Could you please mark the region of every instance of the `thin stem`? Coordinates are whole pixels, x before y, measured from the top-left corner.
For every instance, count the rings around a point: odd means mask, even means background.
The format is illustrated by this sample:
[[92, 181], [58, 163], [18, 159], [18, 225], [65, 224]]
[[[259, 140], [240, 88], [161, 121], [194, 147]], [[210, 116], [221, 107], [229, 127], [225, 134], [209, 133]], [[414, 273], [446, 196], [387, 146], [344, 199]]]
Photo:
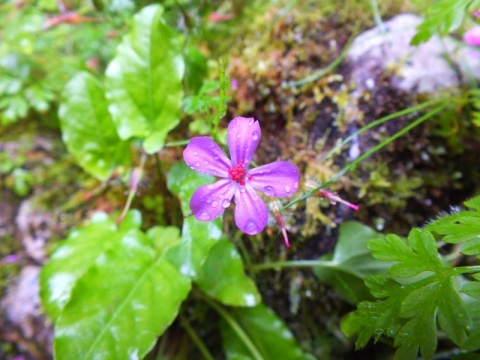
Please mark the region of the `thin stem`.
[[474, 273], [480, 272], [480, 266], [460, 266], [462, 267], [457, 267], [456, 266], [455, 271], [457, 274]]
[[376, 0], [370, 0], [370, 5], [372, 9], [373, 14], [375, 23], [378, 28], [379, 26], [380, 31], [383, 33], [387, 32], [386, 31], [383, 21], [382, 21], [379, 9], [378, 4]]
[[197, 347], [200, 351], [205, 359], [210, 360], [214, 360], [214, 357], [213, 357], [204, 343], [197, 334], [196, 332], [191, 326], [187, 319], [182, 316], [180, 319], [181, 324]]
[[140, 163], [138, 167], [133, 170], [130, 179], [130, 188], [129, 193], [126, 204], [121, 214], [116, 222], [119, 224], [123, 219], [127, 213], [131, 206], [131, 204], [136, 195], [138, 189], [138, 185], [139, 185], [143, 176], [143, 170], [147, 157], [146, 153], [142, 153]]
[[292, 206], [297, 203], [306, 199], [314, 194], [320, 190], [326, 187], [334, 182], [339, 178], [349, 171], [355, 168], [357, 165], [359, 163], [390, 143], [399, 137], [403, 135], [413, 128], [417, 126], [428, 119], [436, 114], [448, 106], [448, 104], [444, 104], [439, 106], [405, 127], [401, 130], [386, 139], [365, 153], [360, 156], [354, 161], [346, 166], [330, 179], [312, 190], [308, 192], [284, 206], [280, 211], [282, 211]]
[[186, 145], [191, 141], [188, 139], [184, 139], [186, 140], [181, 140], [169, 142], [165, 144], [165, 147], [169, 147], [182, 146]]
[[333, 263], [329, 261], [313, 260], [300, 260], [296, 261], [284, 261], [261, 264], [253, 265], [250, 268], [254, 271], [259, 271], [275, 269], [281, 268], [298, 267], [316, 267], [320, 266], [329, 267], [333, 267]]
[[412, 112], [419, 111], [434, 104], [444, 101], [444, 99], [434, 99], [403, 110], [397, 112], [386, 116], [372, 122], [364, 126], [343, 140], [341, 143], [337, 145], [326, 154], [322, 161], [323, 163], [330, 158], [339, 150], [354, 139], [354, 138], [372, 128], [376, 126], [386, 122], [408, 114]]
[[204, 300], [225, 320], [240, 339], [250, 352], [255, 360], [262, 360], [264, 359], [254, 344], [235, 319], [226, 311], [219, 305], [208, 297], [203, 295]]

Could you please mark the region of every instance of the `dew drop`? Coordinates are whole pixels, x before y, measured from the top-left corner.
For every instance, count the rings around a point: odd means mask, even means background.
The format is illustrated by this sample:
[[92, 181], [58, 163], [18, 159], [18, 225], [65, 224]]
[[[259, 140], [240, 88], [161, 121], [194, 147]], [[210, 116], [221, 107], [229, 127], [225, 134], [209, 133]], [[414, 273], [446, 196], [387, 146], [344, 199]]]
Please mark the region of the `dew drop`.
[[400, 334], [399, 335], [403, 338], [405, 338], [409, 336], [410, 335], [406, 332], [400, 332]]
[[257, 132], [255, 130], [252, 135], [252, 137], [254, 141], [258, 140], [259, 136]]
[[214, 185], [213, 184], [209, 184], [208, 186], [207, 184], [207, 188], [211, 190], [214, 189]]
[[199, 167], [200, 165], [199, 161], [198, 163], [197, 161], [195, 164], [196, 167]]
[[241, 187], [240, 190], [240, 192], [245, 193], [246, 189], [245, 191], [245, 187]]
[[222, 202], [222, 207], [225, 208], [229, 207], [231, 203], [228, 199], [224, 199]]
[[211, 204], [212, 207], [214, 208], [218, 206], [218, 202], [217, 201], [213, 201]]
[[460, 318], [463, 318], [464, 316], [464, 314], [463, 313], [459, 313], [456, 315]]
[[214, 158], [213, 156], [214, 160], [218, 160], [219, 158], [220, 157], [216, 154], [214, 154]]
[[198, 152], [196, 150], [193, 154], [196, 156], [198, 156]]
[[265, 193], [265, 195], [272, 197], [270, 196], [275, 196], [276, 191], [275, 190], [272, 186], [266, 186], [263, 188], [263, 192]]
[[290, 186], [286, 185], [288, 186], [285, 186], [285, 190], [288, 194], [291, 190]]
[[210, 215], [206, 212], [204, 212], [199, 215], [199, 219], [202, 220], [207, 221], [211, 219]]
[[248, 124], [250, 127], [253, 125], [254, 121], [255, 120], [251, 119]]
[[216, 145], [212, 142], [212, 144], [211, 142], [209, 146], [211, 147], [209, 148], [214, 148], [215, 146]]
[[258, 227], [257, 223], [254, 219], [251, 219], [247, 220], [245, 228], [246, 232], [246, 233], [251, 234], [258, 232]]
[[241, 137], [240, 133], [237, 134], [237, 139], [240, 139]]
[[298, 189], [298, 182], [295, 182], [293, 185], [294, 190], [295, 189]]

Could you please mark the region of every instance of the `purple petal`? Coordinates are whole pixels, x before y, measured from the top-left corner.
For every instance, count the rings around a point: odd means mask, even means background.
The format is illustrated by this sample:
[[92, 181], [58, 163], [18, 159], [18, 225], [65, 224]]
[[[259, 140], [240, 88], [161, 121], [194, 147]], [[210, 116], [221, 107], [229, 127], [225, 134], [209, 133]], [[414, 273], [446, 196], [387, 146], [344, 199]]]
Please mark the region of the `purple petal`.
[[252, 118], [236, 117], [228, 124], [227, 137], [228, 146], [230, 151], [232, 164], [234, 167], [239, 164], [242, 164], [246, 170], [247, 169], [260, 140], [261, 136], [260, 124]]
[[287, 161], [278, 161], [255, 168], [248, 171], [249, 184], [256, 189], [261, 191], [266, 195], [280, 198], [283, 197], [290, 196], [298, 190], [300, 173], [296, 166]]
[[211, 138], [205, 137], [196, 137], [191, 139], [183, 154], [184, 159], [187, 165], [198, 172], [226, 178], [228, 177], [228, 171], [231, 166], [231, 163], [222, 150]]
[[194, 192], [190, 201], [190, 208], [195, 218], [201, 221], [209, 221], [213, 220], [222, 214], [226, 208], [230, 206], [232, 198], [238, 186], [235, 182], [226, 179], [222, 179], [213, 184], [206, 185], [199, 188]]
[[249, 184], [246, 184], [245, 186], [238, 189], [235, 194], [235, 210], [234, 214], [236, 225], [237, 223], [238, 228], [247, 234], [254, 235], [263, 231], [267, 223], [268, 217], [268, 210], [263, 200]]

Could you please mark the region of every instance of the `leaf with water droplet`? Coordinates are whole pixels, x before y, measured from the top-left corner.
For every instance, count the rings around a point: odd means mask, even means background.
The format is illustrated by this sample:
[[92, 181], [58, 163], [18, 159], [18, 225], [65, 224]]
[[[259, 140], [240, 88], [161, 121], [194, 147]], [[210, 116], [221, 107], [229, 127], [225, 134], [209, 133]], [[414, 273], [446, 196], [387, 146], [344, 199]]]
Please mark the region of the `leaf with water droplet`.
[[260, 296], [254, 283], [250, 278], [245, 275], [241, 257], [231, 242], [227, 240], [221, 240], [213, 246], [208, 255], [208, 257], [196, 280], [196, 284], [208, 295], [226, 305], [233, 306], [256, 306], [260, 301]]

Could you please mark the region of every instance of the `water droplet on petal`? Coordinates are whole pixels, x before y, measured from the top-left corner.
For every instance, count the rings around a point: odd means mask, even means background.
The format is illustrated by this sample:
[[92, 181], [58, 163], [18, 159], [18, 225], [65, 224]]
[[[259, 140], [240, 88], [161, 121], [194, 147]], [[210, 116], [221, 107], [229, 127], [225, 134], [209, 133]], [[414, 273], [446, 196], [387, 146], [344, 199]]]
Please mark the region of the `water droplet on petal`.
[[210, 215], [206, 212], [204, 212], [199, 215], [199, 219], [202, 220], [207, 221], [211, 219]]
[[265, 193], [265, 195], [272, 197], [270, 196], [275, 196], [276, 192], [274, 188], [271, 186], [266, 186], [263, 188], [263, 192]]
[[200, 165], [199, 161], [198, 163], [197, 161], [195, 164], [196, 167], [199, 167]]
[[248, 124], [250, 127], [253, 125], [254, 121], [255, 120], [251, 119], [250, 120]]
[[295, 189], [298, 189], [298, 182], [295, 182], [293, 185], [294, 190]]
[[212, 142], [212, 144], [211, 142], [209, 146], [211, 147], [209, 148], [214, 148], [215, 146], [216, 145]]
[[245, 193], [246, 189], [245, 191], [245, 187], [240, 187], [240, 192]]
[[241, 137], [240, 133], [237, 134], [237, 139], [240, 139]]
[[196, 156], [198, 156], [198, 152], [196, 150], [193, 154]]
[[218, 160], [219, 158], [220, 157], [216, 154], [214, 154], [214, 158], [213, 156], [214, 160]]
[[257, 223], [254, 219], [250, 219], [248, 220], [247, 220], [245, 228], [246, 232], [246, 233], [251, 234], [257, 233], [258, 231], [258, 227]]
[[217, 201], [213, 201], [211, 205], [214, 209], [216, 207], [218, 206], [218, 202]]
[[259, 137], [258, 132], [254, 131], [252, 135], [252, 137], [254, 141], [258, 140]]
[[213, 184], [209, 184], [208, 186], [207, 184], [207, 188], [211, 190], [214, 189], [214, 185]]
[[225, 208], [229, 207], [231, 203], [228, 199], [224, 199], [222, 202], [222, 207]]
[[290, 186], [286, 185], [288, 186], [285, 186], [285, 190], [288, 194], [291, 190]]

